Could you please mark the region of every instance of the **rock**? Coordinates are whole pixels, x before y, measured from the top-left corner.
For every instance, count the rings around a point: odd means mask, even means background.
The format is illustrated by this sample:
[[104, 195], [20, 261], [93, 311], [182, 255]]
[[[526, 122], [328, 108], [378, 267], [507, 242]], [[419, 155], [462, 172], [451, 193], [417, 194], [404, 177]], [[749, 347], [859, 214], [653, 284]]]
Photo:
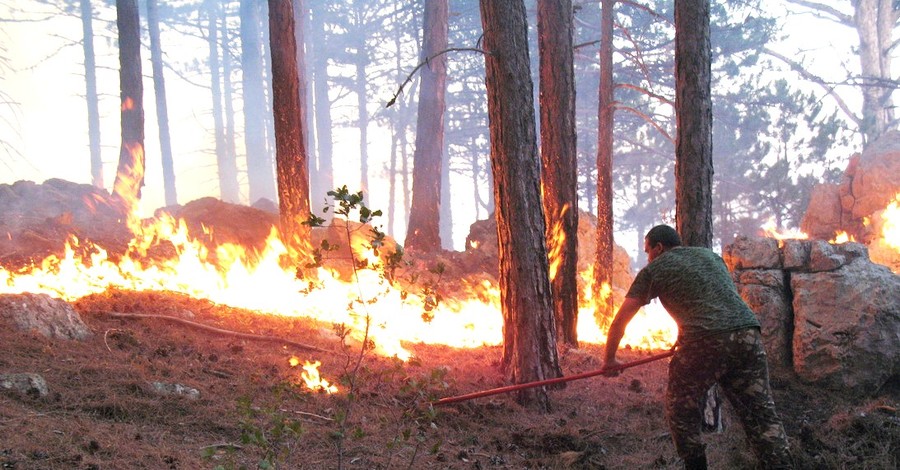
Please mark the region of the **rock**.
[[842, 211], [840, 188], [837, 184], [824, 183], [816, 186], [812, 189], [808, 206], [800, 225], [801, 230], [812, 238], [819, 239], [830, 239], [841, 229], [842, 225], [841, 215]]
[[180, 384], [174, 383], [152, 382], [151, 385], [157, 394], [171, 396], [184, 396], [190, 399], [195, 400], [200, 398], [200, 391], [196, 389]]
[[790, 302], [785, 288], [784, 273], [780, 270], [751, 270], [742, 272], [739, 276], [738, 289], [740, 295], [752, 310], [756, 313], [761, 325], [761, 332], [769, 360], [769, 365], [772, 371], [780, 375], [788, 375], [792, 371], [791, 356], [793, 325], [793, 315]]
[[776, 269], [782, 267], [781, 257], [777, 240], [768, 238], [740, 236], [735, 239], [733, 244], [726, 246], [723, 250], [723, 259], [730, 270], [758, 268], [767, 269]]
[[790, 286], [794, 297], [793, 304], [794, 320], [793, 359], [795, 372], [804, 381], [821, 384], [836, 389], [845, 388], [863, 392], [876, 390], [890, 379], [900, 374], [900, 278], [885, 267], [874, 264], [863, 258], [859, 258], [834, 270], [792, 274]]
[[0, 374], [0, 389], [13, 390], [25, 395], [36, 397], [47, 397], [49, 390], [46, 381], [41, 375], [33, 373], [13, 373], [11, 374]]
[[44, 294], [34, 294], [27, 293], [0, 295], [0, 317], [12, 321], [16, 328], [22, 331], [35, 331], [49, 338], [76, 340], [84, 340], [91, 336], [91, 331], [71, 305], [62, 300], [56, 299]]
[[851, 216], [855, 219], [861, 220], [879, 210], [884, 209], [900, 187], [900, 131], [891, 131], [886, 133], [866, 147], [860, 156], [854, 177], [850, 183], [850, 187], [854, 200], [851, 212]]

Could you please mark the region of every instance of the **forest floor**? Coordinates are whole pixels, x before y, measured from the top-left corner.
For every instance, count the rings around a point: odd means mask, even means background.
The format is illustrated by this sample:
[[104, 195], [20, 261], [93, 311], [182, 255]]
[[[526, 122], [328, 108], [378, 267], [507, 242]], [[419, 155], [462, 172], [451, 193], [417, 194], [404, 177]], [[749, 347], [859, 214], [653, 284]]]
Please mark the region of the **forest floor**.
[[[601, 469], [680, 468], [662, 415], [667, 359], [628, 369], [616, 378], [597, 377], [570, 382], [566, 388], [549, 392], [554, 410], [546, 413], [520, 407], [509, 393], [435, 407], [429, 406], [431, 400], [507, 385], [498, 369], [499, 347], [468, 349], [408, 344], [415, 357], [406, 363], [359, 352], [358, 345], [345, 345], [332, 326], [301, 319], [257, 314], [175, 294], [113, 290], [81, 299], [73, 304], [94, 334], [84, 342], [50, 339], [0, 324], [0, 373], [36, 372], [46, 379], [50, 392], [45, 398], [0, 390], [0, 469], [226, 469], [249, 468], [315, 469], [365, 468], [514, 469], [596, 468]], [[776, 402], [785, 423], [798, 469], [897, 469], [900, 452], [900, 390], [893, 384], [864, 397], [853, 397], [801, 384], [790, 378], [773, 378]], [[754, 462], [731, 410], [725, 407], [725, 432], [706, 435], [711, 469], [753, 468]], [[564, 373], [577, 374], [600, 368], [600, 349], [593, 344], [561, 355]], [[162, 318], [121, 318], [110, 313], [134, 313], [169, 316], [232, 331], [290, 340], [331, 352], [315, 351], [290, 344], [214, 332]], [[291, 364], [290, 358], [321, 362], [320, 373], [340, 388], [334, 395], [308, 389], [301, 379], [301, 368]], [[200, 395], [160, 395], [152, 383], [178, 384], [197, 390]], [[648, 352], [622, 351], [622, 361], [647, 358]]]

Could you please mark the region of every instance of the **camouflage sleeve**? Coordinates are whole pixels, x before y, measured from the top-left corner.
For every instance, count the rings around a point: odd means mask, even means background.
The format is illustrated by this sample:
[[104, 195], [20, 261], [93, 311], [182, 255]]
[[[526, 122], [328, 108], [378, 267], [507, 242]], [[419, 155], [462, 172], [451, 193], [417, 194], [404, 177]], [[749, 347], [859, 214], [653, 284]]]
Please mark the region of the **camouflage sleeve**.
[[652, 281], [650, 273], [645, 267], [638, 273], [633, 282], [626, 295], [626, 297], [640, 300], [642, 305], [648, 304], [656, 295], [652, 294], [651, 291]]

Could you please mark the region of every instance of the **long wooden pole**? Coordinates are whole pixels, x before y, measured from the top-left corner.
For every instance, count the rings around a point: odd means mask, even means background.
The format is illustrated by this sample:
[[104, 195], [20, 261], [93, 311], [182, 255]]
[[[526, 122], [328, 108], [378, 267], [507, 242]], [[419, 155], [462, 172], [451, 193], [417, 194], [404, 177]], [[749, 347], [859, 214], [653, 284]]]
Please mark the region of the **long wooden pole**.
[[665, 358], [672, 356], [674, 353], [674, 349], [666, 352], [658, 354], [642, 359], [608, 368], [605, 367], [597, 370], [574, 375], [554, 378], [545, 380], [522, 383], [457, 396], [442, 398], [432, 403], [436, 406], [459, 402], [492, 395], [511, 392], [523, 389], [549, 385], [581, 379], [587, 378], [610, 372], [619, 371]]

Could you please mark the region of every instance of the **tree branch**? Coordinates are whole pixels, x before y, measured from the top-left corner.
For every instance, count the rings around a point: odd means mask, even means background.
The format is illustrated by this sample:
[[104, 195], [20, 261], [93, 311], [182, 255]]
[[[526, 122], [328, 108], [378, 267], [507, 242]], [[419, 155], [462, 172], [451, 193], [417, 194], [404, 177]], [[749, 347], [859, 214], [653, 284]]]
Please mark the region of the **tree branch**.
[[674, 107], [675, 104], [674, 101], [661, 95], [652, 92], [642, 87], [630, 84], [625, 83], [616, 84], [616, 88], [625, 88], [634, 90], [653, 98], [663, 103], [668, 104]]
[[[852, 112], [848, 106], [836, 91], [834, 87], [825, 82], [822, 78], [815, 75], [806, 70], [801, 64], [783, 55], [768, 48], [763, 48], [763, 52], [771, 56], [780, 60], [789, 66], [793, 70], [798, 73], [804, 78], [818, 85], [824, 89], [827, 94], [833, 98], [840, 109], [846, 114], [849, 119], [859, 126], [862, 120]], [[788, 0], [791, 1], [799, 1], [797, 0]]]
[[116, 318], [159, 319], [175, 322], [202, 330], [223, 335], [246, 339], [279, 343], [297, 347], [302, 349], [328, 353], [333, 353], [333, 351], [282, 338], [226, 330], [176, 317], [154, 314], [127, 313], [111, 312], [105, 312], [101, 314]]
[[461, 52], [465, 51], [472, 52], [477, 52], [486, 55], [490, 55], [490, 53], [478, 48], [447, 48], [449, 49], [442, 50], [427, 58], [416, 66], [410, 73], [399, 87], [397, 91], [384, 107], [387, 108], [391, 107], [402, 92], [404, 88], [412, 79], [418, 70], [424, 66], [430, 63], [430, 61], [439, 56], [451, 52]]
[[615, 108], [630, 112], [636, 115], [655, 128], [661, 134], [668, 140], [674, 144], [675, 140], [671, 135], [649, 116], [643, 112], [633, 107], [616, 105]]
[[[843, 13], [829, 5], [815, 1], [805, 0], [785, 0], [786, 2], [807, 8], [819, 13], [813, 13], [823, 19], [828, 19], [849, 26], [854, 27], [853, 18], [849, 15]], [[831, 16], [834, 18], [824, 18], [822, 14], [826, 14]]]

